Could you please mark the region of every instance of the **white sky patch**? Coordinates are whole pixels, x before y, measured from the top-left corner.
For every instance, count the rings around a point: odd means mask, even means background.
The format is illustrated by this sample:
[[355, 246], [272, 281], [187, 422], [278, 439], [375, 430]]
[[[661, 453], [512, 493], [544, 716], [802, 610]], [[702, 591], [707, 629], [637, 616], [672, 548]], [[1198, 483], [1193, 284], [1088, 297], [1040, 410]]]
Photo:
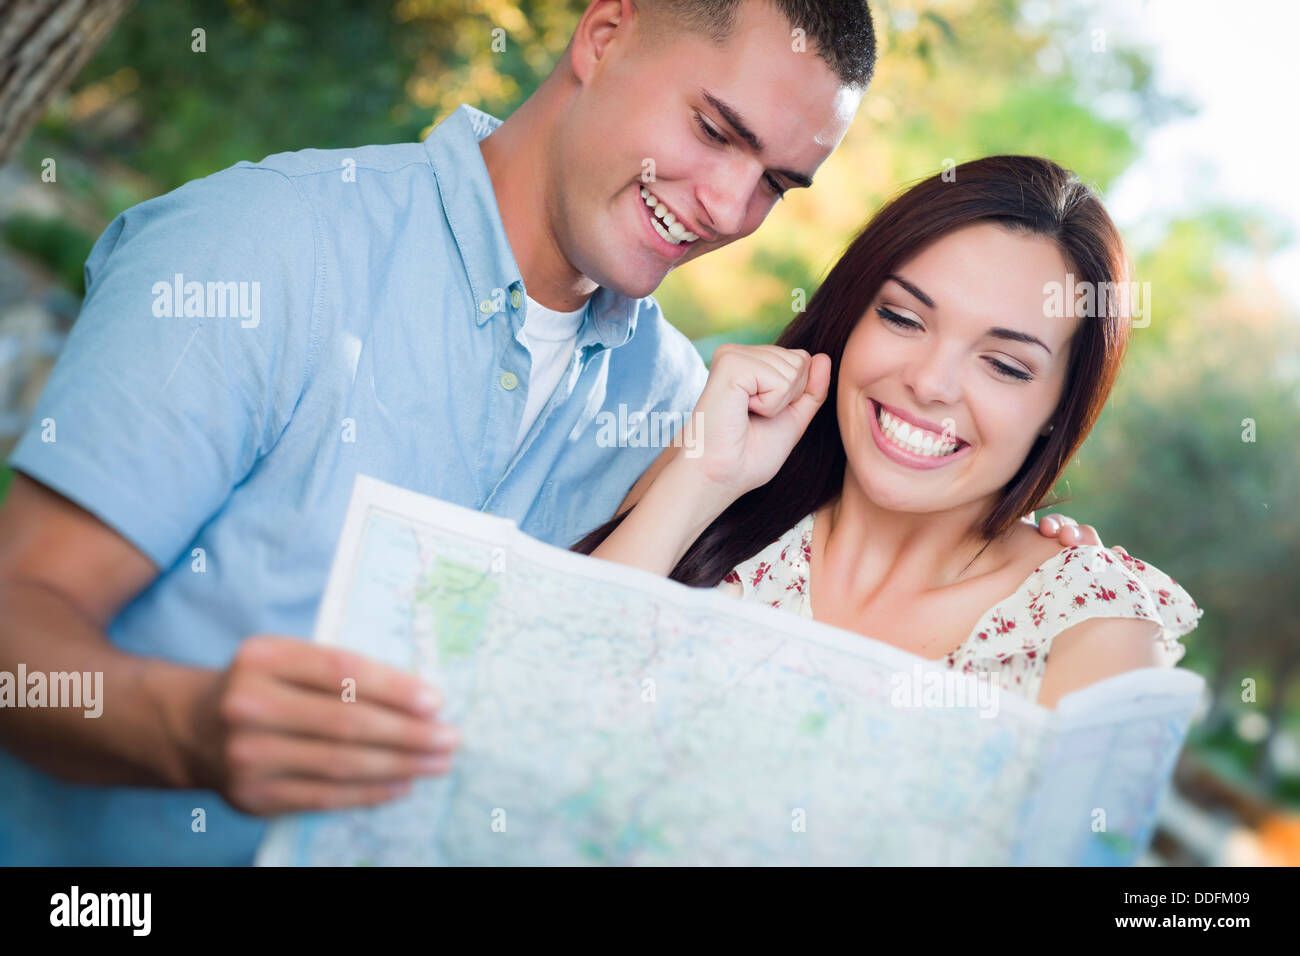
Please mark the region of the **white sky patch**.
[[1300, 34], [1300, 4], [1270, 0], [1236, 0], [1228, 4], [1206, 0], [1106, 0], [1098, 14], [1119, 44], [1135, 40], [1154, 51], [1156, 87], [1163, 92], [1182, 95], [1200, 106], [1196, 115], [1162, 124], [1143, 142], [1139, 158], [1108, 192], [1106, 202], [1121, 228], [1142, 245], [1143, 223], [1162, 222], [1211, 202], [1261, 207], [1290, 225], [1295, 239], [1270, 259], [1269, 276], [1290, 300], [1300, 306], [1300, 125], [1295, 119], [1300, 88], [1300, 56], [1295, 47]]

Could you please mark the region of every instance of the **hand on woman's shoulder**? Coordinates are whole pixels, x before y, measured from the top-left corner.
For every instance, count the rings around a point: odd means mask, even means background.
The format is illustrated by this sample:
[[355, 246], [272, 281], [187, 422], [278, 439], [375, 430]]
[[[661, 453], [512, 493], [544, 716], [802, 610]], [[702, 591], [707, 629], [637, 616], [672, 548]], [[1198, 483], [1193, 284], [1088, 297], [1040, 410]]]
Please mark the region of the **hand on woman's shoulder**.
[[1058, 539], [1045, 537], [1035, 526], [1020, 521], [1007, 537], [1007, 566], [1017, 572], [1020, 580], [1026, 578], [1041, 566], [1051, 561], [1070, 547], [1061, 543]]

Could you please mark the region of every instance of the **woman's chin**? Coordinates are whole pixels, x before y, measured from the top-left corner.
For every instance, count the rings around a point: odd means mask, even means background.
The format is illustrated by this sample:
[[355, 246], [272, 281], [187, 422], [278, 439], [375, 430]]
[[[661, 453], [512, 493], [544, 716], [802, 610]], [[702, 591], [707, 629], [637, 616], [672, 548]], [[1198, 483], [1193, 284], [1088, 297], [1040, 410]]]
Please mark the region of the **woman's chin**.
[[865, 497], [879, 508], [897, 512], [921, 514], [935, 514], [963, 509], [982, 502], [984, 507], [991, 506], [997, 496], [998, 488], [992, 488], [980, 495], [973, 495], [965, 488], [950, 484], [938, 484], [928, 489], [911, 476], [890, 474], [883, 467], [864, 469], [858, 483]]
[[928, 513], [947, 510], [948, 506], [939, 496], [918, 494], [916, 487], [908, 488], [901, 481], [881, 480], [868, 480], [863, 483], [863, 490], [866, 498], [879, 508], [897, 512], [918, 513]]

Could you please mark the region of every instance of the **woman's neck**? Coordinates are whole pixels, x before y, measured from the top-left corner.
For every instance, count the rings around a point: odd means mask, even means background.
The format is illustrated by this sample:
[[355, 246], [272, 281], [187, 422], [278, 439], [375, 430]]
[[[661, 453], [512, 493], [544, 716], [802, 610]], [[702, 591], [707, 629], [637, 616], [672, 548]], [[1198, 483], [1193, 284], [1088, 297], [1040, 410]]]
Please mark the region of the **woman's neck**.
[[884, 508], [871, 501], [849, 474], [839, 497], [822, 506], [816, 513], [814, 550], [819, 550], [817, 591], [831, 590], [852, 606], [867, 607], [882, 593], [895, 596], [918, 595], [964, 581], [998, 565], [1002, 559], [987, 550], [971, 563], [986, 543], [972, 532], [991, 502], [983, 500], [949, 511], [933, 513], [902, 512]]

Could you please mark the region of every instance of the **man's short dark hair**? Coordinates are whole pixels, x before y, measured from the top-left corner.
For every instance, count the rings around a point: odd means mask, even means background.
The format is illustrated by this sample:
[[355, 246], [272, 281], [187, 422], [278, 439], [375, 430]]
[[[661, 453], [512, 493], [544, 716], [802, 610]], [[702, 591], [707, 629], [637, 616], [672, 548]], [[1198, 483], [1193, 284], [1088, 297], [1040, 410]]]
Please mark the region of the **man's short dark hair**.
[[[810, 45], [838, 76], [843, 84], [861, 91], [867, 86], [873, 74], [876, 57], [876, 41], [867, 0], [762, 0], [771, 4], [785, 16], [793, 29], [802, 29]], [[742, 4], [752, 0], [633, 0], [637, 8], [652, 17], [652, 28], [686, 30], [702, 35], [718, 45], [724, 43], [732, 36], [738, 11]]]

